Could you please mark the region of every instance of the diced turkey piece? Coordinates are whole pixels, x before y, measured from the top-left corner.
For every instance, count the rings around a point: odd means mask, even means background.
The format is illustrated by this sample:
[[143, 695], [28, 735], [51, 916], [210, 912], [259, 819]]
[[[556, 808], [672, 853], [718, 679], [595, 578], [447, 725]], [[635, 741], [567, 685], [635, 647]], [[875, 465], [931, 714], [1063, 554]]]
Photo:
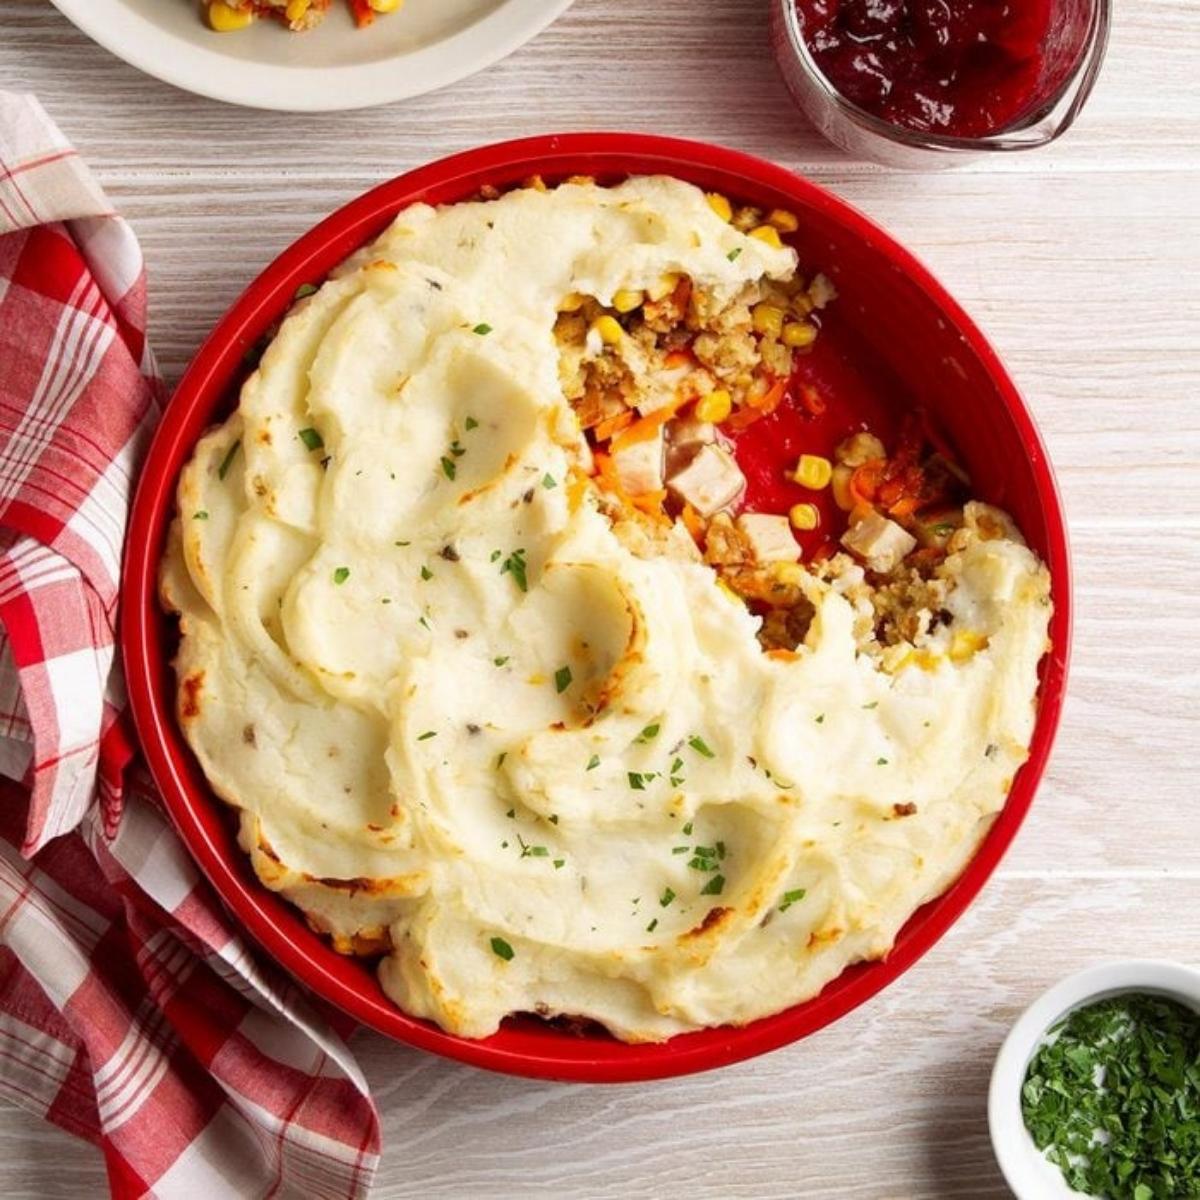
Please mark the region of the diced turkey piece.
[[755, 513], [746, 513], [738, 517], [736, 525], [749, 543], [755, 562], [764, 563], [787, 561], [797, 562], [801, 555], [801, 548], [795, 539], [787, 516]]
[[703, 446], [688, 465], [668, 480], [668, 487], [703, 517], [708, 517], [736, 500], [745, 487], [745, 478], [730, 454], [719, 446], [709, 444]]
[[887, 573], [894, 569], [916, 546], [916, 539], [897, 523], [877, 513], [872, 513], [846, 531], [841, 540], [843, 546], [860, 556], [873, 571]]
[[663, 487], [663, 471], [664, 445], [663, 432], [660, 427], [654, 437], [634, 442], [615, 451], [611, 459], [621, 486], [626, 493], [634, 496], [657, 491]]
[[714, 425], [690, 416], [678, 417], [667, 425], [669, 442], [674, 446], [687, 446], [713, 443], [716, 439], [716, 429]]

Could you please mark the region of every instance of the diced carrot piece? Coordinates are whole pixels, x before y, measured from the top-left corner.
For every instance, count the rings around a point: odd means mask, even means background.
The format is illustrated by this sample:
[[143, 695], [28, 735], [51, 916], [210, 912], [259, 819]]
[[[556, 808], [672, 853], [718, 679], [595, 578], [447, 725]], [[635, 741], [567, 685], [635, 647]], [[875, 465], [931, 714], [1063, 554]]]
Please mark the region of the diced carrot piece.
[[367, 0], [349, 0], [351, 11], [356, 24], [360, 28], [371, 24], [375, 18], [375, 14]]
[[852, 495], [858, 502], [874, 503], [882, 478], [885, 461], [881, 459], [874, 459], [867, 462], [856, 468], [850, 478], [849, 487]]
[[825, 412], [827, 406], [825, 401], [812, 385], [805, 384], [800, 388], [798, 398], [803, 409], [813, 416], [819, 416]]
[[664, 359], [664, 366], [670, 369], [677, 368], [683, 366], [690, 365], [694, 360], [693, 356], [689, 350], [680, 348], [672, 350], [667, 353]]
[[677, 398], [670, 403], [640, 418], [621, 432], [612, 440], [611, 447], [614, 453], [630, 445], [653, 438], [661, 427], [671, 420], [676, 414], [691, 398]]
[[682, 520], [689, 533], [697, 545], [701, 544], [705, 531], [705, 526], [703, 521], [691, 504], [685, 504], [681, 513]]
[[627, 409], [598, 423], [593, 430], [593, 434], [598, 441], [605, 441], [632, 423], [635, 413], [633, 409]]

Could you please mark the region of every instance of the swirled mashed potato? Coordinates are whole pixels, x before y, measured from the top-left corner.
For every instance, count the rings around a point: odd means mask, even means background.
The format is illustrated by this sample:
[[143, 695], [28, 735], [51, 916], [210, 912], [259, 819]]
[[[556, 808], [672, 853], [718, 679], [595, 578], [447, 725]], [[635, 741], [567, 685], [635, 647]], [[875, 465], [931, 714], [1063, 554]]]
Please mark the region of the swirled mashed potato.
[[513, 1011], [595, 1018], [623, 1040], [652, 1040], [713, 1024], [746, 1022], [808, 998], [851, 963], [884, 955], [909, 914], [954, 881], [1000, 808], [1032, 736], [1037, 665], [1047, 643], [1049, 576], [1001, 513], [968, 504], [965, 525], [937, 570], [942, 609], [905, 662], [863, 650], [863, 571], [797, 572], [813, 616], [795, 653], [763, 653], [756, 618], [697, 556], [656, 552], [620, 536], [593, 483], [590, 451], [560, 385], [555, 315], [565, 294], [610, 298], [679, 271], [717, 297], [794, 270], [794, 254], [726, 224], [690, 185], [651, 177], [608, 189], [584, 185], [514, 192], [495, 202], [412, 208], [287, 316], [229, 419], [202, 439], [184, 473], [163, 579], [164, 602], [181, 617], [179, 717], [213, 789], [240, 812], [240, 839], [263, 883], [290, 899], [345, 952], [381, 952], [380, 981], [399, 1007], [467, 1037], [488, 1036]]

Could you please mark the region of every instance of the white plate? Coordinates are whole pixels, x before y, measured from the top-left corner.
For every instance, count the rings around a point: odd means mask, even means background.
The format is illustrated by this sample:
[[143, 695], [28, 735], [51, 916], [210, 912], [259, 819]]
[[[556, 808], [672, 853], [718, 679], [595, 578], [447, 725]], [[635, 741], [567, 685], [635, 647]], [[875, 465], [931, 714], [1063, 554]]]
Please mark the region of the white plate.
[[344, 0], [336, 0], [321, 27], [301, 34], [290, 33], [275, 20], [259, 20], [245, 30], [221, 34], [208, 29], [197, 0], [51, 0], [64, 15], [100, 45], [146, 73], [197, 94], [250, 107], [299, 112], [312, 112], [367, 107], [418, 95], [466, 77], [506, 56], [537, 34], [568, 7], [572, 0], [409, 0], [399, 12], [381, 17], [364, 30], [355, 28]]

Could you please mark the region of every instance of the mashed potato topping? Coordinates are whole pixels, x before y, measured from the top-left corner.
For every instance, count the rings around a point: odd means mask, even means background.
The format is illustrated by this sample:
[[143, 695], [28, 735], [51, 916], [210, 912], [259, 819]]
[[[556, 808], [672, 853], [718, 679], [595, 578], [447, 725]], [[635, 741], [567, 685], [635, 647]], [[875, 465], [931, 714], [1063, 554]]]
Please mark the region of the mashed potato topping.
[[227, 422], [204, 437], [184, 473], [163, 576], [164, 603], [181, 616], [179, 720], [215, 791], [240, 811], [240, 838], [262, 882], [294, 902], [343, 952], [380, 953], [381, 984], [401, 1008], [470, 1038], [488, 1035], [513, 1011], [594, 1018], [625, 1040], [652, 1040], [708, 1025], [746, 1022], [810, 997], [852, 962], [883, 956], [910, 913], [954, 881], [1003, 803], [1032, 735], [1037, 665], [1047, 645], [1049, 576], [1002, 513], [972, 504], [934, 575], [941, 609], [899, 654], [872, 646], [869, 580], [847, 557], [822, 572], [796, 566], [792, 579], [813, 614], [795, 651], [763, 652], [757, 618], [696, 554], [672, 550], [681, 523], [642, 541], [622, 534], [595, 483], [593, 455], [562, 389], [555, 323], [565, 295], [611, 300], [681, 272], [716, 298], [795, 271], [793, 251], [738, 231], [689, 184], [645, 177], [608, 189], [579, 183], [435, 209], [416, 205], [288, 315]]

